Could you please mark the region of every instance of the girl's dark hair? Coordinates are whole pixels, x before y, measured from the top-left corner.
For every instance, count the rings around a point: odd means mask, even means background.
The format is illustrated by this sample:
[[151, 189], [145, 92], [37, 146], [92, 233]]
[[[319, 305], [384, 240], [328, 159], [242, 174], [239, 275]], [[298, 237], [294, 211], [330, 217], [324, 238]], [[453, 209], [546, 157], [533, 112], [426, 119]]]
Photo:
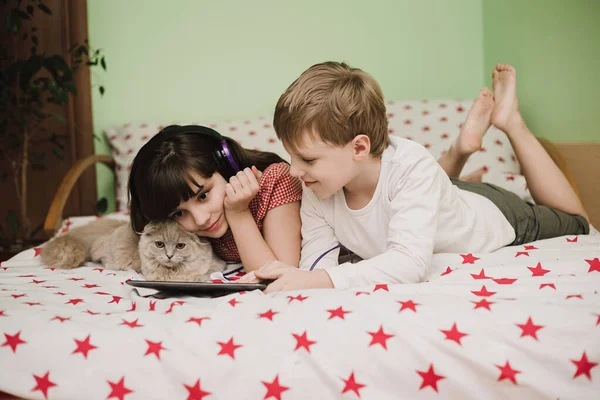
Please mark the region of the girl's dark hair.
[[[221, 149], [220, 138], [200, 133], [180, 130], [176, 124], [163, 129], [153, 137], [139, 150], [132, 163], [128, 184], [130, 216], [132, 228], [137, 232], [141, 232], [147, 223], [153, 220], [165, 219], [183, 202], [187, 201], [196, 192], [189, 187], [188, 182], [192, 182], [198, 186], [189, 173], [193, 171], [208, 179], [216, 172], [220, 172], [212, 154]], [[241, 169], [255, 165], [261, 171], [273, 163], [287, 162], [275, 153], [244, 149], [233, 139], [223, 136], [232, 155]], [[228, 180], [229, 176], [223, 178]]]

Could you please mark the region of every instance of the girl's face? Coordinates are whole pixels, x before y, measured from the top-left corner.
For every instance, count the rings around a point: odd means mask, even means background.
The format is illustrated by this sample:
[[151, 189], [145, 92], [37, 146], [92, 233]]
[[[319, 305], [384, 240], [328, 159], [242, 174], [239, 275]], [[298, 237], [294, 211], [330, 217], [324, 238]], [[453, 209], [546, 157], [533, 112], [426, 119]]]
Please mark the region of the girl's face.
[[225, 188], [226, 182], [222, 175], [216, 172], [208, 179], [199, 174], [192, 170], [190, 174], [201, 187], [197, 187], [193, 182], [188, 182], [189, 187], [196, 193], [185, 202], [181, 202], [176, 210], [169, 215], [176, 221], [187, 231], [194, 233], [199, 236], [211, 238], [220, 238], [225, 234], [228, 228], [228, 224], [226, 220], [224, 210]]

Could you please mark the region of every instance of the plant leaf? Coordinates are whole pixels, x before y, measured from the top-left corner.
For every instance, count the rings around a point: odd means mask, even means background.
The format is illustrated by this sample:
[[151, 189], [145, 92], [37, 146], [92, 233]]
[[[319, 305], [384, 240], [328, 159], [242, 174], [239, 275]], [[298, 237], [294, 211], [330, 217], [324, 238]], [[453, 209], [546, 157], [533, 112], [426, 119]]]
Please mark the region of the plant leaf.
[[64, 155], [61, 149], [56, 147], [52, 149], [53, 153], [58, 159], [63, 160], [64, 160]]
[[10, 230], [14, 237], [18, 232], [19, 230], [19, 222], [17, 214], [14, 210], [9, 210], [7, 216], [7, 223]]
[[100, 86], [99, 89], [100, 94], [103, 95], [105, 92], [105, 88], [102, 86]]
[[107, 68], [105, 59], [104, 55], [101, 59], [101, 66], [106, 72]]
[[51, 113], [52, 117], [58, 121], [64, 123], [65, 121], [65, 119], [59, 114], [55, 113]]
[[103, 197], [97, 200], [97, 210], [99, 214], [103, 214], [107, 211], [108, 207], [108, 201], [106, 197]]
[[41, 3], [39, 3], [38, 6], [38, 8], [44, 12], [49, 15], [52, 15], [52, 13], [50, 9], [48, 7]]

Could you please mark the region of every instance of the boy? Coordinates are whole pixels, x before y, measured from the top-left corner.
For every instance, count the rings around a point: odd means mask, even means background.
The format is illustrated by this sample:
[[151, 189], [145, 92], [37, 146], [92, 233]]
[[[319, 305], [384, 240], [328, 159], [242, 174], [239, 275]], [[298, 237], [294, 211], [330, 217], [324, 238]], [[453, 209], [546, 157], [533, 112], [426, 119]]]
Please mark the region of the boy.
[[[343, 63], [327, 62], [310, 67], [281, 96], [275, 109], [274, 128], [291, 156], [291, 174], [303, 180], [305, 186], [301, 208], [303, 244], [299, 269], [275, 261], [254, 272], [258, 279], [276, 279], [264, 292], [310, 288], [348, 288], [383, 283], [414, 283], [423, 280], [433, 254], [441, 252], [490, 252], [502, 247], [555, 236], [590, 233], [587, 217], [579, 199], [565, 177], [524, 123], [517, 106], [515, 69], [507, 65], [498, 65], [493, 71], [494, 95], [484, 87], [471, 109], [459, 136], [448, 153], [437, 162], [426, 149], [412, 141], [388, 135], [385, 105], [380, 87], [370, 75]], [[463, 182], [456, 180], [469, 155], [480, 148], [483, 135], [491, 124], [505, 132], [510, 140], [537, 205], [529, 205], [512, 193], [490, 184]], [[329, 251], [339, 243], [362, 258], [358, 263], [337, 265], [338, 251]]]

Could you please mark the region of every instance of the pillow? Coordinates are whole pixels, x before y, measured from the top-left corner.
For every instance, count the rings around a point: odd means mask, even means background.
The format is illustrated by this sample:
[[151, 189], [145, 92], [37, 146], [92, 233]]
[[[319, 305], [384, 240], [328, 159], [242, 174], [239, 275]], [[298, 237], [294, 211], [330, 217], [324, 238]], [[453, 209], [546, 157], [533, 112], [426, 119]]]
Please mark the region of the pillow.
[[[454, 100], [416, 101], [388, 102], [387, 109], [389, 124], [389, 133], [414, 140], [426, 147], [437, 160], [448, 149], [459, 133], [461, 126], [473, 101]], [[523, 178], [519, 174], [520, 168], [506, 134], [492, 126], [484, 136], [482, 149], [471, 156], [464, 168], [463, 175], [484, 168], [486, 172], [482, 180], [516, 192], [523, 198], [532, 201]], [[127, 211], [127, 184], [130, 167], [137, 151], [155, 134], [167, 124], [147, 123], [136, 124], [128, 123], [123, 125], [109, 127], [104, 131], [112, 150], [116, 165], [116, 211]], [[246, 148], [277, 153], [287, 161], [291, 159], [277, 138], [272, 125], [272, 116], [264, 116], [255, 119], [239, 120], [227, 120], [220, 123], [200, 124], [208, 126], [237, 141]]]

